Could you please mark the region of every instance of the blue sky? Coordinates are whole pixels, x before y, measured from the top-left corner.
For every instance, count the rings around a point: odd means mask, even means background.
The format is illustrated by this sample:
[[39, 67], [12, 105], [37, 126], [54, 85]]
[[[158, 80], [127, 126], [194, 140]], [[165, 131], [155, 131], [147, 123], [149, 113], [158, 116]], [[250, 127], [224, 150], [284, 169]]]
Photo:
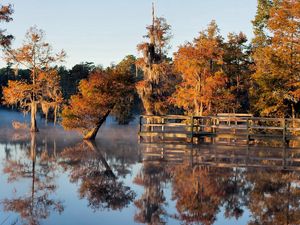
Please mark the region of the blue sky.
[[[96, 65], [101, 64], [107, 67], [112, 62], [117, 63], [125, 56], [129, 54], [137, 55], [136, 46], [139, 42], [143, 41], [143, 36], [145, 33], [145, 26], [151, 22], [151, 0], [43, 0], [2, 0], [1, 4], [10, 3], [14, 5], [15, 12], [13, 16], [14, 20], [11, 24], [1, 24], [1, 27], [7, 28], [8, 32], [15, 36], [14, 47], [19, 46], [22, 42], [24, 36], [29, 27], [35, 25], [42, 29], [46, 32], [46, 38], [56, 50], [64, 49], [68, 55], [65, 65], [70, 68], [77, 63], [85, 61], [94, 62]], [[164, 16], [172, 27], [172, 32], [174, 36], [171, 42], [172, 48], [170, 52], [175, 51], [179, 45], [191, 40], [198, 35], [199, 31], [203, 30], [212, 19], [216, 20], [222, 35], [226, 36], [228, 32], [236, 32], [243, 31], [250, 39], [253, 35], [251, 21], [255, 15], [257, 0], [155, 0], [156, 10], [158, 16]], [[0, 65], [4, 65], [3, 60], [1, 60]]]

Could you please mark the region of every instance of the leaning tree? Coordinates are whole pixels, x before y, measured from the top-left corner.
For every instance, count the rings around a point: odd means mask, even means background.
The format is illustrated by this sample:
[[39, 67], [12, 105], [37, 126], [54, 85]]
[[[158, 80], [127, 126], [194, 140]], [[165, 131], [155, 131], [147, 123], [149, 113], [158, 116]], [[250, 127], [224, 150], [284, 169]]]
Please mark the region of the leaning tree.
[[65, 129], [72, 130], [76, 130], [83, 134], [84, 139], [95, 139], [96, 136], [99, 129], [115, 106], [119, 105], [127, 96], [130, 89], [131, 91], [133, 84], [129, 73], [120, 74], [118, 70], [109, 70], [105, 71], [100, 69], [96, 69], [90, 74], [88, 78], [81, 81], [79, 85], [79, 92], [75, 95], [72, 96], [68, 105], [63, 108], [62, 115], [63, 119], [62, 124]]

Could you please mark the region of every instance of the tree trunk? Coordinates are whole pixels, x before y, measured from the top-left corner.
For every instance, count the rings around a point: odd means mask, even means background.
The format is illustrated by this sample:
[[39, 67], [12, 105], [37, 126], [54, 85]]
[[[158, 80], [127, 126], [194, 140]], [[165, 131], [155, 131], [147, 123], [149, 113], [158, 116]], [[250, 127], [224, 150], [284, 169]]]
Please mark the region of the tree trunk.
[[199, 104], [196, 98], [194, 98], [194, 112], [196, 116], [199, 116]]
[[57, 119], [57, 112], [58, 108], [59, 107], [55, 106], [54, 113], [54, 125], [56, 125]]
[[201, 101], [200, 104], [200, 116], [203, 116], [203, 101]]
[[209, 102], [208, 105], [208, 113], [212, 114], [211, 113], [211, 102]]
[[295, 119], [295, 108], [294, 103], [291, 104], [292, 110], [292, 119]]
[[37, 127], [36, 118], [37, 108], [37, 104], [34, 100], [31, 104], [31, 132], [37, 132], [39, 131]]
[[88, 132], [84, 137], [85, 140], [95, 140], [95, 138], [97, 134], [97, 133], [101, 126], [104, 122], [109, 114], [111, 110], [108, 110], [104, 116], [100, 118], [99, 119], [99, 120], [93, 129]]

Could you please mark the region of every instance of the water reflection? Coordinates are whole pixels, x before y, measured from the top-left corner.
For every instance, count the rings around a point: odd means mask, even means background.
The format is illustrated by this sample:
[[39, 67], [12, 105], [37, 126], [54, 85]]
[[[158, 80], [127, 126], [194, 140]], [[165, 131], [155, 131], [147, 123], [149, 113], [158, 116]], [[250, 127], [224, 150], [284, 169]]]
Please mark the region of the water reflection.
[[166, 199], [163, 190], [163, 186], [169, 181], [170, 177], [165, 164], [164, 161], [153, 162], [149, 161], [150, 162], [144, 161], [143, 165], [141, 169], [133, 181], [144, 188], [144, 192], [139, 199], [134, 202], [138, 210], [134, 217], [135, 221], [140, 223], [155, 224], [165, 224], [166, 222], [165, 218], [166, 214], [165, 206], [167, 205]]
[[[185, 157], [182, 156], [182, 152], [178, 150], [178, 146], [165, 144], [154, 147], [152, 142], [152, 146], [147, 145], [142, 145], [144, 167], [147, 167], [151, 158], [151, 165], [157, 165], [151, 170], [160, 169], [163, 164], [164, 171], [169, 171], [168, 176], [172, 185], [172, 193], [173, 199], [176, 203], [176, 213], [172, 215], [164, 212], [164, 214], [176, 219], [179, 223], [188, 224], [214, 224], [221, 214], [224, 220], [221, 224], [230, 224], [230, 220], [238, 220], [250, 214], [251, 216], [246, 224], [300, 224], [300, 176], [299, 172], [291, 170], [297, 168], [298, 149], [264, 149], [246, 146], [242, 147], [236, 146], [218, 146], [212, 145], [194, 146], [185, 152]], [[148, 219], [138, 221], [149, 224], [156, 224], [156, 221]], [[174, 159], [180, 157], [177, 155], [181, 155], [182, 160], [179, 164], [177, 159], [175, 162]], [[145, 193], [152, 193], [147, 190], [148, 188], [145, 184]], [[136, 205], [140, 208], [145, 208], [140, 205]], [[148, 202], [142, 198], [143, 202]], [[150, 210], [144, 210], [146, 213]]]
[[[184, 144], [145, 145], [137, 143], [135, 126], [116, 127], [115, 125], [106, 125], [101, 131], [97, 142], [82, 142], [77, 134], [64, 132], [62, 129], [53, 127], [36, 135], [24, 132], [0, 129], [0, 158], [1, 162], [0, 224], [61, 224], [67, 220], [66, 224], [98, 224], [101, 220], [105, 224], [216, 224], [268, 224], [300, 224], [300, 194], [299, 149], [288, 149], [244, 146], [210, 145], [191, 146]], [[85, 221], [78, 221], [81, 216]]]
[[70, 170], [70, 182], [80, 182], [80, 186], [79, 190], [80, 198], [84, 198], [88, 199], [88, 204], [93, 210], [104, 209], [114, 209], [112, 210], [121, 209], [127, 206], [135, 198], [135, 194], [129, 187], [124, 185], [123, 182], [118, 180], [102, 154], [97, 147], [95, 142], [85, 141], [73, 147], [64, 149], [61, 154], [61, 164], [65, 170]]
[[261, 171], [257, 171], [254, 173], [247, 173], [247, 178], [252, 186], [251, 191], [249, 194], [249, 204], [248, 206], [252, 214], [252, 218], [249, 224], [293, 224], [300, 224], [300, 184], [299, 182], [300, 178], [299, 174], [291, 172], [277, 172]]
[[25, 152], [19, 152], [13, 156], [9, 150], [6, 153], [6, 160], [4, 164], [3, 172], [8, 175], [8, 182], [10, 183], [18, 181], [22, 179], [30, 181], [29, 190], [28, 192], [23, 193], [24, 186], [19, 189], [15, 188], [13, 192], [14, 192], [12, 197], [1, 200], [1, 204], [3, 205], [4, 211], [11, 211], [19, 214], [21, 218], [26, 224], [35, 225], [40, 224], [40, 220], [48, 218], [51, 212], [54, 211], [61, 213], [65, 210], [62, 201], [52, 198], [55, 192], [57, 187], [55, 183], [55, 175], [56, 167], [55, 158], [51, 157], [45, 149], [37, 149], [36, 134], [32, 133], [31, 135], [30, 146], [22, 145], [21, 146], [20, 150]]

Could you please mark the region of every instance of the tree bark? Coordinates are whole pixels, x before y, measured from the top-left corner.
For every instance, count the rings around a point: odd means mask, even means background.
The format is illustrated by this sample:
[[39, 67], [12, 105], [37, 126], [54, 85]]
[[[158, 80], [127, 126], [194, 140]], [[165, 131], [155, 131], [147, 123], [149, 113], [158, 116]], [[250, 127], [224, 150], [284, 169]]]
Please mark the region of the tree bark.
[[56, 125], [57, 119], [57, 112], [58, 108], [56, 104], [54, 111], [54, 125]]
[[194, 105], [195, 109], [194, 107], [194, 112], [196, 116], [199, 116], [199, 105], [197, 100], [195, 96], [194, 101]]
[[34, 100], [31, 104], [31, 132], [37, 132], [39, 131], [37, 127], [36, 118], [37, 108], [37, 104]]
[[203, 116], [203, 101], [201, 99], [200, 106], [200, 116]]
[[108, 110], [104, 116], [99, 118], [99, 120], [93, 129], [88, 132], [84, 137], [85, 140], [95, 140], [97, 134], [99, 129], [100, 129], [101, 126], [105, 121], [107, 117], [111, 111], [112, 110]]

